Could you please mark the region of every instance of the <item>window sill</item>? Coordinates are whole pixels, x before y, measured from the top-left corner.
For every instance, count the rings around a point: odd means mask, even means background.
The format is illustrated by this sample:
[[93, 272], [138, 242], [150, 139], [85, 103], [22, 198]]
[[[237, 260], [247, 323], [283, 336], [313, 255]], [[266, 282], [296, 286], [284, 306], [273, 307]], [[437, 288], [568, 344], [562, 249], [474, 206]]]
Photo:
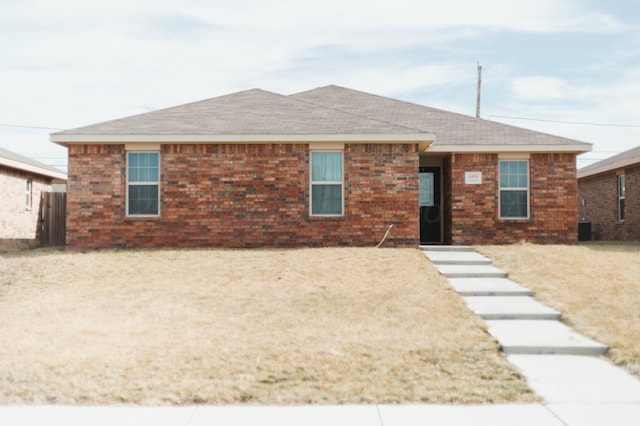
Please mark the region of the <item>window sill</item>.
[[138, 215], [134, 216], [125, 216], [124, 219], [125, 221], [144, 220], [160, 220], [162, 216], [158, 215]]
[[343, 215], [316, 215], [312, 216], [309, 216], [309, 220], [314, 221], [327, 221], [344, 220], [345, 216]]

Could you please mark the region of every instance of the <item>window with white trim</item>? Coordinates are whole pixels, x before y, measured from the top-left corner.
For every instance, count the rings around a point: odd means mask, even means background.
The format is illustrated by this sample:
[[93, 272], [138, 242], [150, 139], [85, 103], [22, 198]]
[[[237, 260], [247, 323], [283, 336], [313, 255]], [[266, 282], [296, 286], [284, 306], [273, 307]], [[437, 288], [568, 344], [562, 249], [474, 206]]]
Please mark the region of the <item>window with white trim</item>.
[[27, 209], [31, 209], [32, 207], [32, 185], [33, 183], [31, 178], [27, 178], [26, 180], [25, 203], [25, 208]]
[[529, 217], [529, 164], [528, 160], [499, 160], [499, 217], [502, 219], [525, 219]]
[[159, 216], [159, 152], [127, 152], [127, 216]]
[[311, 179], [310, 180], [311, 193], [310, 200], [310, 210], [312, 216], [342, 216], [344, 207], [343, 182], [343, 151], [311, 151], [310, 172]]
[[618, 186], [618, 218], [621, 222], [625, 220], [625, 175], [617, 175]]

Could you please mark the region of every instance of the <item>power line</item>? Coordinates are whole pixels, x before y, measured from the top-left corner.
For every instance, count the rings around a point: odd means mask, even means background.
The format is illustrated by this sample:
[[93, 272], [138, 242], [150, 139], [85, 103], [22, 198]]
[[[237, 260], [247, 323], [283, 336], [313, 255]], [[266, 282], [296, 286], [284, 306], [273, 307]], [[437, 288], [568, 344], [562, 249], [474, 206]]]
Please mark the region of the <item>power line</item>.
[[65, 130], [65, 129], [49, 127], [40, 126], [24, 125], [2, 123], [1, 123], [0, 122], [0, 126], [7, 127], [26, 128], [30, 129], [51, 130]]
[[545, 119], [534, 118], [520, 117], [511, 116], [495, 115], [489, 115], [489, 121], [493, 117], [500, 118], [532, 121], [545, 122], [565, 124], [584, 125], [596, 126], [609, 127], [632, 128], [640, 128], [640, 125], [626, 124], [597, 123], [589, 122], [566, 121]]

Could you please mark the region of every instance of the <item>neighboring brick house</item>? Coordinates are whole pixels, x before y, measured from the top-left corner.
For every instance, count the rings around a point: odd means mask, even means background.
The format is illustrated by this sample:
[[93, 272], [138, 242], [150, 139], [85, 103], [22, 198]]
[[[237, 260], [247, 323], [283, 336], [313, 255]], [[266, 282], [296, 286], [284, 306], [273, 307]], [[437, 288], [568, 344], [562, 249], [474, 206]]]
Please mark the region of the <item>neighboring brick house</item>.
[[593, 239], [600, 240], [640, 240], [640, 146], [603, 160], [578, 170], [579, 206], [579, 215], [581, 220], [590, 224]]
[[419, 244], [469, 244], [510, 243], [525, 240], [542, 243], [574, 243], [577, 239], [578, 214], [577, 209], [576, 154], [591, 150], [589, 144], [335, 86], [285, 96], [256, 89], [53, 134], [51, 140], [69, 148], [69, 174], [67, 216], [67, 243], [70, 248], [139, 247], [254, 247], [369, 246], [377, 244], [392, 224], [385, 245], [415, 247]]
[[40, 196], [41, 192], [51, 192], [54, 184], [65, 183], [66, 175], [63, 171], [7, 150], [0, 148], [0, 196], [3, 200], [0, 204], [0, 247], [31, 247], [36, 245]]

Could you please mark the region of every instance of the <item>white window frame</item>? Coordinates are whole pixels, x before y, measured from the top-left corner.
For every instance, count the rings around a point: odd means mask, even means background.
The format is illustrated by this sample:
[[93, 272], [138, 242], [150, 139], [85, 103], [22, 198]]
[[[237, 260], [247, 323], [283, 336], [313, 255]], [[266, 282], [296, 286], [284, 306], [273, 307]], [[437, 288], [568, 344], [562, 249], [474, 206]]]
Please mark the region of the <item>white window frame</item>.
[[[141, 218], [148, 217], [159, 217], [161, 209], [161, 190], [160, 186], [161, 176], [161, 157], [159, 151], [127, 151], [126, 154], [126, 208], [126, 216], [129, 217]], [[129, 210], [129, 190], [130, 186], [148, 186], [150, 185], [156, 185], [158, 188], [158, 199], [157, 214], [131, 214]], [[158, 157], [158, 181], [129, 182], [129, 178], [130, 154], [156, 154]]]
[[626, 180], [624, 174], [618, 174], [617, 177], [617, 182], [618, 216], [618, 221], [625, 221], [625, 217], [626, 203], [625, 201], [626, 197]]
[[[343, 217], [345, 208], [344, 197], [344, 177], [345, 173], [344, 154], [344, 150], [336, 149], [311, 149], [309, 157], [309, 213], [310, 217]], [[337, 214], [313, 214], [313, 185], [340, 185], [341, 203], [341, 213]], [[313, 157], [314, 153], [338, 153], [341, 155], [342, 175], [340, 181], [313, 181]]]
[[32, 178], [27, 178], [25, 181], [26, 185], [25, 194], [25, 207], [27, 210], [31, 210], [32, 208], [33, 185], [33, 181]]
[[[498, 211], [500, 220], [526, 220], [530, 219], [530, 209], [531, 205], [530, 198], [530, 162], [528, 158], [499, 158], [498, 167]], [[526, 162], [527, 178], [527, 183], [526, 187], [512, 187], [502, 188], [502, 185], [500, 181], [500, 164], [504, 162]], [[503, 216], [501, 208], [501, 199], [503, 191], [507, 192], [510, 191], [526, 191], [526, 216], [521, 216], [517, 217], [511, 216]]]

